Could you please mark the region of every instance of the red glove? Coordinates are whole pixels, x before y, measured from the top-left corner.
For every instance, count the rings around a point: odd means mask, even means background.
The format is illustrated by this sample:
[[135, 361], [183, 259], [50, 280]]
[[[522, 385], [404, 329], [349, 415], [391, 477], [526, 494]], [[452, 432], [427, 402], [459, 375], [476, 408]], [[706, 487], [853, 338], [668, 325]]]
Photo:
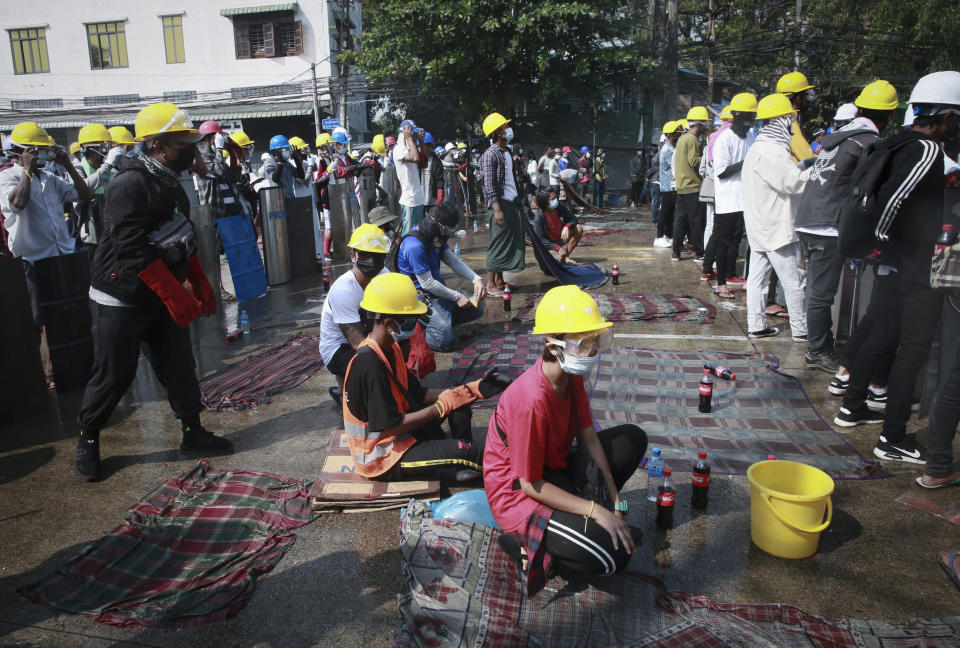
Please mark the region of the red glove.
[[443, 189], [438, 189], [437, 192], [437, 199], [434, 205], [438, 205], [442, 203], [444, 199], [445, 193]]
[[192, 291], [201, 304], [203, 316], [214, 315], [217, 311], [217, 307], [216, 298], [198, 258], [198, 255], [194, 254], [190, 259], [189, 263], [188, 278]]
[[467, 385], [460, 385], [460, 386], [444, 390], [438, 395], [437, 402], [441, 404], [442, 416], [447, 416], [454, 410], [465, 405], [472, 403], [477, 400], [477, 396], [472, 392]]
[[407, 360], [407, 368], [419, 378], [423, 378], [430, 373], [436, 370], [435, 356], [434, 351], [429, 348], [426, 343], [424, 331], [420, 323], [417, 323], [414, 334], [410, 339], [410, 348]]
[[202, 315], [202, 307], [193, 294], [184, 287], [173, 275], [162, 259], [157, 259], [138, 273], [139, 277], [163, 302], [176, 324], [181, 327], [185, 327]]

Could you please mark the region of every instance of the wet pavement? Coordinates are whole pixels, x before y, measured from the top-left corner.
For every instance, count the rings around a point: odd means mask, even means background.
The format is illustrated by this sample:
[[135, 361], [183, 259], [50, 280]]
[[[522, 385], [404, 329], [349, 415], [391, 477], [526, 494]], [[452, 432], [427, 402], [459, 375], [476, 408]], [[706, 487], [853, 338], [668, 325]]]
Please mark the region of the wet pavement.
[[[114, 528], [128, 508], [168, 477], [186, 470], [196, 460], [178, 452], [179, 427], [147, 362], [142, 362], [135, 382], [102, 435], [105, 479], [88, 485], [72, 472], [79, 394], [55, 397], [56, 416], [0, 430], [0, 646], [334, 646], [389, 645], [398, 623], [396, 596], [402, 586], [396, 512], [326, 516], [297, 531], [297, 542], [273, 572], [259, 579], [252, 602], [233, 619], [181, 631], [122, 630], [21, 601], [15, 589], [51, 572], [86, 544]], [[689, 473], [679, 473], [675, 530], [666, 533], [654, 530], [652, 505], [645, 502], [646, 474], [634, 475], [623, 491], [632, 506], [628, 521], [644, 530], [644, 538], [630, 568], [659, 576], [670, 589], [702, 593], [722, 602], [779, 602], [825, 616], [894, 619], [956, 615], [960, 609], [960, 595], [936, 565], [937, 550], [960, 547], [960, 527], [893, 500], [907, 492], [954, 509], [960, 505], [960, 489], [925, 492], [912, 483], [920, 468], [891, 464], [889, 479], [836, 482], [834, 521], [813, 558], [791, 561], [768, 556], [749, 542], [749, 486], [744, 476], [714, 476], [707, 513], [691, 515]], [[311, 479], [318, 475], [330, 432], [340, 427], [340, 418], [325, 392], [334, 379], [323, 369], [300, 387], [275, 396], [271, 404], [243, 412], [205, 413], [204, 425], [235, 442], [236, 455], [211, 459], [213, 466], [261, 471]], [[616, 345], [629, 347], [768, 352], [780, 357], [783, 370], [799, 377], [822, 417], [831, 421], [840, 403], [825, 392], [830, 375], [803, 367], [804, 345], [792, 342], [788, 334], [758, 342], [746, 339], [744, 297], [720, 305], [715, 324], [651, 322], [616, 323]], [[223, 313], [194, 325], [194, 346], [201, 377], [301, 330], [316, 334], [322, 296], [319, 275], [298, 279], [243, 307], [251, 316], [253, 332], [240, 342], [224, 344], [223, 329], [235, 327], [236, 308], [227, 307], [228, 326]], [[621, 283], [601, 290], [626, 294], [669, 292], [715, 300], [693, 261], [670, 263], [670, 252], [651, 248], [655, 230], [648, 226], [593, 239], [573, 256], [583, 262], [620, 263]], [[512, 279], [516, 298], [554, 286], [539, 270], [528, 247], [527, 269]], [[487, 233], [469, 233], [462, 246], [463, 259], [474, 268], [482, 268]], [[489, 300], [484, 318], [465, 330], [500, 329], [510, 318], [497, 301]], [[843, 435], [860, 453], [870, 457], [878, 428], [863, 426]], [[440, 387], [453, 354], [438, 354], [438, 371], [424, 382]], [[649, 220], [649, 215], [623, 210], [606, 220]], [[473, 424], [485, 427], [492, 410], [477, 410]], [[924, 421], [911, 427], [922, 432]]]

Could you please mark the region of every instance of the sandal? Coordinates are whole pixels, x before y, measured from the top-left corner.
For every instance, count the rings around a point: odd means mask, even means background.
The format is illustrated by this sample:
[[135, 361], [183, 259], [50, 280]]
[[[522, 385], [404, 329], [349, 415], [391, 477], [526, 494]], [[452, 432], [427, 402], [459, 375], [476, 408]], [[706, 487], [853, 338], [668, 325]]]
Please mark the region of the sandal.
[[720, 288], [718, 287], [716, 291], [716, 297], [724, 299], [735, 299], [737, 296], [726, 288], [727, 287]]
[[938, 563], [959, 591], [960, 591], [960, 576], [957, 572], [957, 568], [955, 565], [960, 552], [941, 551], [939, 554]]
[[780, 318], [784, 319], [788, 318], [789, 314], [785, 307], [776, 304], [769, 306], [765, 309], [765, 313], [767, 316]]
[[950, 487], [960, 486], [960, 477], [956, 477], [955, 479], [938, 484], [934, 485], [928, 485], [923, 482], [923, 476], [918, 476], [915, 480], [918, 485], [926, 489], [930, 489], [930, 490], [943, 488]]

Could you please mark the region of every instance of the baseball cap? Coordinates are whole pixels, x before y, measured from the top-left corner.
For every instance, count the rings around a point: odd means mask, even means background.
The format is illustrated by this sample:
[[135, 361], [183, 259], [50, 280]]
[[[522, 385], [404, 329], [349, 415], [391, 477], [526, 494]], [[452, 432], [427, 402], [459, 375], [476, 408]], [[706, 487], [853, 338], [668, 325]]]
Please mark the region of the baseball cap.
[[412, 132], [417, 133], [424, 132], [424, 129], [418, 127], [413, 120], [405, 120], [401, 122], [400, 127], [401, 131], [404, 127], [409, 126]]

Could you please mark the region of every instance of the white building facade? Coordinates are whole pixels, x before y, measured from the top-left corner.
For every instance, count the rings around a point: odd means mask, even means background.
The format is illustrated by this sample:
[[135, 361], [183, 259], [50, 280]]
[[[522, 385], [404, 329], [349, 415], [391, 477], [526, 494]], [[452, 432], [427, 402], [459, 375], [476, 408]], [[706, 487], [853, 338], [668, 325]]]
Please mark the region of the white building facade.
[[[218, 119], [243, 128], [257, 140], [275, 131], [312, 140], [314, 84], [310, 64], [315, 63], [317, 95], [321, 117], [339, 117], [341, 96], [346, 96], [346, 125], [356, 139], [367, 136], [366, 106], [362, 81], [357, 75], [340, 76], [335, 54], [355, 41], [361, 25], [360, 3], [354, 0], [308, 0], [270, 4], [255, 0], [127, 0], [36, 0], [24, 3], [5, 2], [0, 19], [8, 40], [8, 50], [0, 52], [0, 130], [7, 132], [17, 121], [38, 121], [61, 143], [69, 142], [79, 127], [89, 122], [132, 126], [137, 111], [149, 102], [170, 101], [186, 108], [195, 120]], [[283, 126], [302, 132], [283, 132]]]

